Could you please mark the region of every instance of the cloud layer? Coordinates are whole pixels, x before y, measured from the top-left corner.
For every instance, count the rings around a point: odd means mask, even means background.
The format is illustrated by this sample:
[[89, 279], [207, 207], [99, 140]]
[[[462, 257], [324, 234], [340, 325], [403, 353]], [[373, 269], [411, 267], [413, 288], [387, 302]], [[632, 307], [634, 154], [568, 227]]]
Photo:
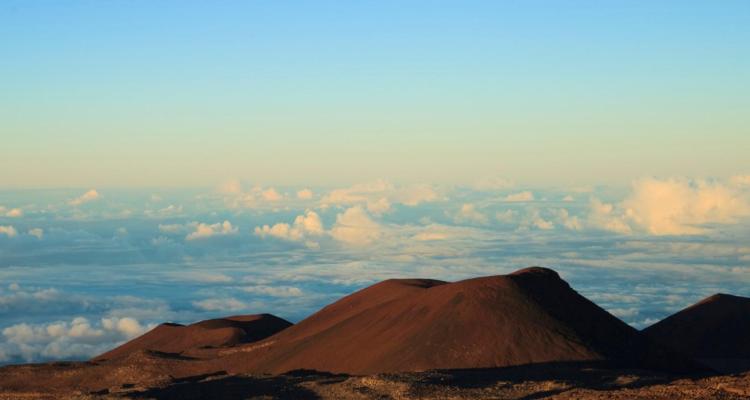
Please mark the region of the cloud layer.
[[[231, 183], [215, 191], [183, 190], [114, 191], [105, 198], [66, 191], [43, 193], [6, 193], [3, 202], [21, 210], [21, 215], [7, 216], [11, 208], [0, 208], [0, 357], [4, 362], [39, 361], [65, 358], [86, 359], [155, 324], [166, 321], [185, 323], [237, 313], [271, 312], [295, 322], [331, 301], [378, 280], [409, 276], [451, 280], [510, 272], [532, 264], [553, 267], [577, 289], [634, 326], [641, 327], [717, 291], [750, 296], [750, 250], [748, 232], [750, 179], [745, 175], [724, 179], [644, 178], [625, 188], [534, 188], [489, 181], [478, 187], [466, 186], [398, 185], [382, 180], [337, 189], [310, 187], [276, 187]], [[70, 200], [84, 197], [98, 204], [72, 206]]]
[[94, 324], [84, 317], [77, 317], [69, 321], [58, 321], [47, 324], [31, 324], [23, 323], [10, 326], [1, 330], [4, 341], [0, 343], [0, 356], [4, 357], [3, 361], [10, 361], [11, 357], [20, 357], [23, 361], [30, 362], [35, 360], [39, 357], [57, 359], [66, 359], [86, 357], [103, 352], [117, 344], [133, 338], [146, 332], [151, 327], [144, 327], [135, 318], [104, 318]]

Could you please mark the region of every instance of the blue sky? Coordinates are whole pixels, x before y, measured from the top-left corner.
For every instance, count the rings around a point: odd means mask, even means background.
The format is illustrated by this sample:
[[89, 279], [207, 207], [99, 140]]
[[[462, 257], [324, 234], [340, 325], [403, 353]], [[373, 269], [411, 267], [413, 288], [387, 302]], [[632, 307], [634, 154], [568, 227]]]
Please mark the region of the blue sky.
[[465, 183], [478, 175], [502, 175], [536, 185], [626, 183], [641, 176], [730, 176], [747, 168], [750, 143], [747, 126], [750, 55], [747, 1], [726, 1], [719, 5], [696, 1], [634, 2], [630, 1], [434, 2], [230, 2], [7, 1], [0, 5], [0, 77], [0, 129], [4, 138], [0, 185], [16, 187], [67, 187], [210, 186], [229, 178], [288, 185], [340, 185], [381, 178], [406, 182]]
[[533, 264], [556, 268], [573, 287], [638, 329], [717, 291], [750, 296], [750, 131], [750, 3], [743, 1], [561, 1], [363, 2], [19, 1], [0, 2], [0, 363], [88, 358], [165, 321], [188, 322], [231, 314], [270, 312], [295, 322], [340, 296], [389, 277], [422, 277], [449, 280], [510, 272]]

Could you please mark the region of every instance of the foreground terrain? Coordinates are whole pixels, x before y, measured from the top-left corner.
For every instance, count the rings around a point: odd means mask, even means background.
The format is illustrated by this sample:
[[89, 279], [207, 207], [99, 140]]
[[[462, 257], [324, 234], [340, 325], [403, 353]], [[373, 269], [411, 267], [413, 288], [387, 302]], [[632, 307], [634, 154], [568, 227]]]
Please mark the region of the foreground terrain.
[[38, 366], [38, 391], [31, 388], [18, 391], [9, 390], [0, 395], [0, 399], [61, 399], [70, 398], [93, 399], [379, 399], [528, 399], [556, 398], [564, 399], [750, 399], [750, 374], [679, 376], [649, 371], [613, 368], [595, 363], [557, 363], [492, 369], [452, 370], [362, 376], [322, 373], [311, 371], [295, 371], [279, 375], [238, 374], [230, 375], [220, 372], [209, 375], [166, 379], [159, 382], [150, 382], [148, 387], [135, 383], [123, 383], [118, 386], [88, 391], [45, 387], [43, 377], [50, 375], [65, 375], [70, 373], [71, 364]]
[[167, 323], [86, 362], [63, 362], [0, 367], [0, 399], [121, 398], [160, 399], [524, 399], [555, 398], [596, 399], [750, 399], [750, 358], [747, 348], [750, 331], [750, 299], [724, 295], [711, 296], [640, 333], [579, 294], [552, 270], [535, 267], [504, 275], [471, 279], [452, 283], [433, 280], [413, 279], [384, 281], [336, 301], [295, 325], [269, 314], [225, 317], [186, 325]]

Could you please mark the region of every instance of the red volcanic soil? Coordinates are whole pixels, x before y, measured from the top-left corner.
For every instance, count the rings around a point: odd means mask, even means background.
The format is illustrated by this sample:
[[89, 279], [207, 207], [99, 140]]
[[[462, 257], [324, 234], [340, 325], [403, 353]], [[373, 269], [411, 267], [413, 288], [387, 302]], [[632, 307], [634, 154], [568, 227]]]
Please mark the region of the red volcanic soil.
[[187, 326], [171, 323], [163, 323], [145, 334], [94, 358], [92, 361], [118, 360], [140, 351], [151, 351], [165, 353], [184, 353], [194, 350], [206, 348], [226, 347], [258, 341], [274, 334], [292, 325], [290, 322], [269, 314], [260, 314], [256, 315], [244, 315], [201, 321]]
[[722, 371], [750, 369], [750, 298], [717, 293], [643, 330], [644, 334], [654, 340], [685, 354], [698, 359], [705, 364]]
[[[691, 361], [664, 350], [646, 337], [577, 293], [551, 269], [532, 267], [506, 275], [477, 278], [452, 283], [419, 279], [387, 280], [347, 296], [294, 325], [270, 315], [241, 316], [205, 321], [186, 326], [167, 323], [89, 362], [13, 365], [0, 368], [0, 398], [124, 398], [306, 398], [458, 398], [540, 398], [544, 397], [641, 399], [708, 398], [735, 399], [750, 395], [750, 374], [727, 377], [699, 376]], [[678, 328], [705, 321], [706, 330], [696, 334], [704, 340], [713, 325], [727, 342], [720, 352], [695, 354], [749, 354], [738, 327], [747, 330], [747, 299], [724, 297], [694, 306], [699, 311], [718, 302], [717, 310], [701, 311]], [[651, 334], [662, 333], [665, 340], [680, 342], [681, 330], [662, 331], [656, 324]], [[659, 375], [643, 369], [681, 369], [685, 380], [668, 373]], [[681, 313], [665, 321], [682, 321]], [[337, 375], [309, 370], [343, 373]], [[709, 344], [704, 349], [717, 350]]]
[[577, 293], [551, 269], [532, 267], [508, 275], [477, 278], [451, 283], [432, 280], [387, 280], [343, 298], [297, 324], [265, 340], [226, 357], [225, 362], [240, 371], [278, 373], [298, 369], [360, 374], [456, 368], [486, 368], [549, 362], [615, 359], [630, 359], [642, 352], [637, 331]]

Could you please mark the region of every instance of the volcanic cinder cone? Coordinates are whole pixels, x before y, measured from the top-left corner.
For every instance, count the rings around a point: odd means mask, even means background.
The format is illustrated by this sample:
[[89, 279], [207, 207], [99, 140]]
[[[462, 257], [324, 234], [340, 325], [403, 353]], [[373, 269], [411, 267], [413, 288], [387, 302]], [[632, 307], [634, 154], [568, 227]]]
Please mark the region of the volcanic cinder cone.
[[266, 338], [292, 325], [287, 321], [270, 314], [259, 314], [257, 315], [243, 315], [202, 321], [186, 326], [178, 324], [168, 323], [161, 324], [150, 331], [114, 349], [94, 358], [95, 361], [114, 360], [120, 359], [139, 351], [150, 351], [164, 353], [184, 353], [194, 349], [234, 346], [239, 344], [250, 343]]
[[723, 372], [732, 372], [750, 369], [750, 298], [717, 293], [643, 330], [646, 336], [662, 344], [698, 360], [704, 364]]
[[227, 360], [227, 363], [239, 363], [244, 370], [275, 373], [298, 369], [303, 369], [360, 374], [438, 369], [501, 367], [534, 363], [601, 360], [631, 360], [644, 356], [641, 336], [637, 331], [577, 293], [551, 269], [532, 267], [507, 275], [478, 278], [451, 283], [433, 280], [387, 280], [343, 298], [297, 324], [233, 356], [243, 359]]

